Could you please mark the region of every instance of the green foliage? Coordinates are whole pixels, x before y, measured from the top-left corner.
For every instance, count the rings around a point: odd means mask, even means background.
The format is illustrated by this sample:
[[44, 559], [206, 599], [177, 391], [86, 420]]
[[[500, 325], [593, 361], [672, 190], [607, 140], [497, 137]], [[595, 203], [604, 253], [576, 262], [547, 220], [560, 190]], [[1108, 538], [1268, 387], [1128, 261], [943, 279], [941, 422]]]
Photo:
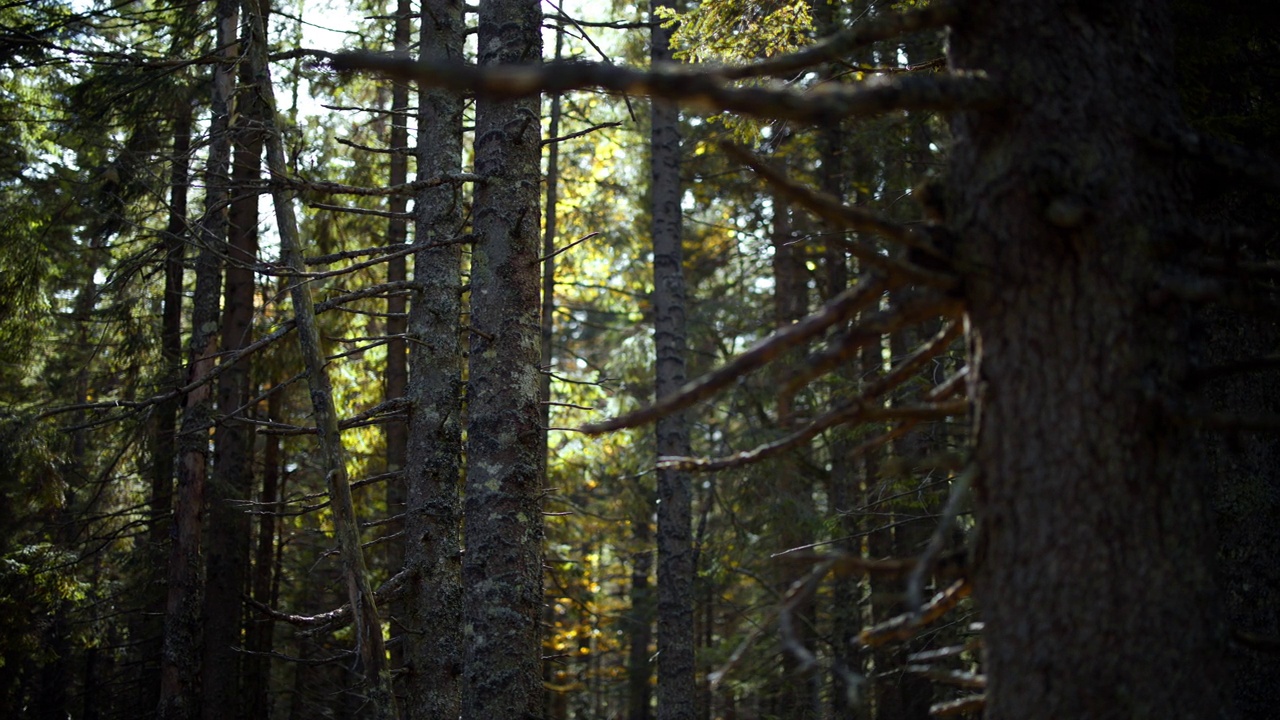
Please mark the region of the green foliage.
[[775, 0], [763, 2], [752, 0], [712, 0], [698, 4], [695, 8], [683, 13], [667, 8], [660, 8], [657, 13], [667, 27], [678, 26], [672, 40], [674, 58], [691, 62], [738, 62], [770, 57], [791, 51], [806, 43], [813, 28], [809, 2], [805, 0]]

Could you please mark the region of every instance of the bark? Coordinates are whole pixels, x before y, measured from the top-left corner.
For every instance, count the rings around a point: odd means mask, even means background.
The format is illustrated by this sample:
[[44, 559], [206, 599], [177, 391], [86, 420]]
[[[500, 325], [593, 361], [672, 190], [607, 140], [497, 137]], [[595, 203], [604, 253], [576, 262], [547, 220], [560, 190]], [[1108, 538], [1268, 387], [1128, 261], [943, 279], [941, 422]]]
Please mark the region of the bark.
[[[361, 546], [358, 519], [355, 512], [333, 396], [315, 314], [311, 285], [299, 275], [305, 270], [291, 194], [277, 185], [272, 195], [284, 264], [297, 274], [291, 278], [291, 297], [294, 308], [299, 344], [307, 368], [310, 397], [318, 433], [330, 504], [356, 642], [357, 670], [363, 681], [360, 691], [363, 696], [362, 716], [376, 720], [392, 720], [396, 713], [380, 618], [369, 580]], [[263, 120], [268, 169], [272, 176], [281, 177], [287, 174], [283, 143], [275, 115], [275, 104], [267, 57], [266, 9], [264, 1], [246, 0], [244, 7], [250, 35], [247, 54], [254, 80], [253, 89], [264, 109]]]
[[[241, 503], [252, 498], [254, 426], [239, 422], [247, 413], [239, 410], [249, 402], [252, 358], [246, 358], [234, 364], [219, 377], [217, 386], [218, 426], [215, 438], [214, 469], [209, 486], [206, 567], [208, 581], [204, 604], [205, 634], [202, 687], [207, 696], [226, 700], [202, 706], [204, 720], [241, 717], [244, 695], [240, 692], [243, 597], [247, 589], [250, 539], [250, 519]], [[243, 95], [235, 110], [241, 123], [236, 127], [227, 252], [221, 325], [221, 351], [225, 354], [238, 352], [251, 342], [256, 284], [251, 266], [257, 262], [258, 195], [251, 193], [239, 193], [235, 191], [259, 179], [263, 141], [261, 133], [262, 106], [254, 93]], [[253, 81], [246, 65], [241, 67], [241, 82], [248, 86]]]
[[[790, 633], [782, 635], [782, 655], [774, 700], [781, 717], [806, 720], [820, 716], [818, 677], [812, 669], [804, 670], [793, 644], [812, 650], [814, 611], [814, 602], [809, 599], [791, 608]], [[794, 243], [791, 209], [785, 199], [775, 196], [773, 200], [774, 216], [772, 228], [774, 291], [774, 322], [776, 327], [785, 328], [808, 314], [808, 274], [803, 246]], [[811, 481], [803, 471], [801, 449], [780, 456], [768, 466], [768, 472], [776, 478], [776, 512], [771, 521], [776, 553], [814, 541], [815, 519]], [[794, 562], [794, 555], [783, 556], [772, 563], [774, 589], [782, 598], [793, 583], [808, 571], [808, 562]], [[783, 386], [799, 368], [802, 358], [796, 351], [779, 358], [775, 366], [777, 386]]]
[[[405, 294], [393, 293], [387, 299], [386, 335], [388, 336], [384, 399], [388, 401], [406, 397], [408, 378], [408, 355], [404, 335], [407, 331], [407, 300]], [[402, 186], [408, 181], [408, 117], [410, 83], [402, 80], [392, 81], [391, 126], [388, 139], [390, 153], [389, 186]], [[393, 539], [388, 543], [387, 566], [394, 569], [404, 566], [404, 514], [406, 501], [405, 481], [402, 477], [389, 480], [386, 489], [386, 502], [390, 519], [385, 527], [387, 535]], [[386, 465], [389, 472], [403, 472], [406, 466], [408, 435], [408, 423], [397, 419], [386, 426]], [[405, 216], [408, 197], [396, 194], [388, 199], [388, 210], [392, 215], [387, 226], [387, 246], [392, 247], [403, 246], [407, 238], [408, 222]], [[412, 9], [409, 0], [396, 0], [392, 51], [400, 56], [408, 57], [411, 34]], [[387, 604], [386, 611], [391, 621], [391, 666], [397, 668], [403, 665], [404, 643], [403, 625], [398, 620], [404, 617], [403, 604], [397, 600]], [[401, 256], [389, 261], [387, 271], [387, 282], [401, 282], [407, 279], [405, 257]]]
[[1187, 183], [1173, 158], [1136, 139], [1180, 117], [1174, 90], [1168, 19], [1162, 3], [1134, 0], [1109, 3], [1021, 2], [1015, 12], [1007, 3], [971, 2], [950, 36], [950, 62], [955, 69], [985, 70], [1010, 98], [1001, 108], [957, 115], [949, 186], [950, 224], [961, 239], [957, 252], [970, 309], [971, 396], [977, 406], [975, 502], [981, 533], [974, 591], [984, 614], [987, 718], [1203, 718], [1228, 716], [1219, 605], [1212, 582], [1201, 454], [1191, 431], [1167, 417], [1166, 399], [1178, 397], [1186, 366], [1186, 321], [1180, 309], [1148, 300], [1165, 259], [1178, 256], [1176, 233]]
[[[178, 487], [174, 520], [176, 528], [169, 564], [169, 584], [166, 611], [159, 716], [165, 720], [182, 720], [196, 717], [201, 708], [200, 671], [204, 577], [201, 539], [208, 458], [207, 430], [212, 422], [212, 390], [206, 383], [188, 393], [182, 415], [179, 446]], [[232, 63], [215, 65], [211, 106], [210, 145], [205, 177], [205, 206], [200, 228], [189, 350], [188, 383], [213, 370], [218, 338], [218, 298], [221, 281], [221, 254], [227, 235], [226, 208], [230, 198], [231, 120], [234, 79]], [[234, 57], [238, 14], [235, 0], [216, 0], [216, 44], [227, 58]]]
[[636, 549], [632, 566], [630, 595], [631, 605], [628, 620], [629, 648], [627, 666], [627, 720], [650, 720], [653, 715], [651, 707], [652, 693], [651, 683], [652, 669], [650, 646], [652, 639], [652, 629], [654, 610], [653, 588], [649, 585], [653, 562], [653, 554], [650, 548], [653, 540], [649, 518], [651, 505], [646, 501], [643, 516], [633, 519], [631, 525]]
[[[539, 455], [542, 462], [542, 484], [550, 490], [549, 462], [549, 429], [551, 425], [551, 372], [554, 365], [554, 326], [556, 273], [557, 209], [559, 193], [559, 141], [549, 143], [547, 158], [547, 173], [544, 179], [545, 192], [542, 252], [544, 259], [542, 266], [542, 298], [540, 310], [540, 335], [541, 343], [539, 389], [542, 431]], [[548, 689], [544, 694], [544, 716], [550, 718], [567, 716], [567, 694]], [[562, 113], [562, 96], [557, 94], [551, 98], [548, 125], [548, 136], [555, 139], [559, 136]], [[561, 59], [564, 42], [564, 30], [562, 22], [556, 28], [554, 60]], [[543, 682], [546, 687], [554, 682], [554, 669], [552, 663], [543, 663]], [[544, 607], [544, 623], [550, 627], [554, 622], [553, 604], [549, 597]]]
[[[463, 715], [467, 720], [505, 720], [541, 714], [540, 622], [543, 599], [542, 576], [541, 458], [538, 363], [540, 359], [539, 298], [540, 98], [513, 101], [476, 100], [475, 168], [484, 181], [476, 190], [473, 225], [476, 237], [471, 276], [470, 370], [468, 388], [466, 511], [466, 550], [463, 567], [467, 650]], [[537, 0], [483, 0], [479, 11], [478, 64], [538, 64], [541, 60], [541, 9]]]
[[[405, 480], [407, 492], [405, 562], [413, 574], [412, 589], [405, 604], [406, 644], [405, 710], [408, 718], [455, 718], [460, 715], [463, 641], [460, 538], [461, 504], [462, 351], [460, 333], [462, 289], [460, 245], [451, 245], [417, 251], [414, 262], [415, 289], [408, 321], [411, 373], [407, 391], [411, 399]], [[462, 99], [456, 93], [420, 86], [417, 144], [417, 171], [420, 179], [460, 172], [462, 152]], [[456, 184], [421, 190], [415, 201], [415, 241], [447, 240], [460, 233], [463, 223], [462, 195]], [[463, 47], [463, 6], [456, 0], [425, 0], [420, 29], [420, 51], [424, 57], [461, 58]]]
[[[695, 668], [693, 608], [693, 552], [691, 538], [691, 496], [688, 472], [668, 468], [657, 471], [657, 645], [658, 685], [658, 720], [692, 720], [695, 715]], [[655, 100], [651, 105], [651, 174], [656, 360], [656, 399], [676, 393], [686, 380], [686, 310], [682, 244], [679, 116], [676, 106]], [[658, 457], [691, 455], [687, 415], [681, 411], [658, 420], [656, 428]], [[651, 29], [651, 63], [670, 62], [670, 28], [656, 26]], [[662, 7], [673, 7], [671, 3], [652, 2], [651, 17]]]
[[[157, 404], [152, 416], [151, 479], [149, 492], [148, 567], [148, 585], [145, 591], [147, 614], [142, 624], [139, 653], [140, 683], [133, 712], [139, 717], [152, 715], [158, 705], [160, 689], [160, 660], [163, 641], [166, 598], [166, 551], [169, 542], [177, 449], [176, 426], [180, 402], [176, 397]], [[182, 103], [174, 120], [168, 220], [164, 236], [164, 278], [160, 351], [166, 385], [177, 388], [183, 383], [181, 338], [184, 242], [189, 184], [192, 111], [190, 103]]]
[[[252, 597], [258, 602], [272, 607], [276, 606], [273, 588], [278, 576], [276, 565], [276, 521], [277, 503], [282, 494], [281, 479], [281, 436], [273, 435], [265, 438], [261, 492], [258, 499], [263, 512], [258, 519], [257, 543], [254, 552], [253, 572], [251, 582]], [[264, 655], [272, 651], [274, 622], [271, 618], [259, 615], [251, 618], [246, 635], [245, 648], [250, 655], [247, 660], [245, 697], [247, 718], [266, 718], [270, 716], [270, 660]], [[281, 422], [282, 393], [276, 392], [268, 398], [267, 419], [273, 422]]]

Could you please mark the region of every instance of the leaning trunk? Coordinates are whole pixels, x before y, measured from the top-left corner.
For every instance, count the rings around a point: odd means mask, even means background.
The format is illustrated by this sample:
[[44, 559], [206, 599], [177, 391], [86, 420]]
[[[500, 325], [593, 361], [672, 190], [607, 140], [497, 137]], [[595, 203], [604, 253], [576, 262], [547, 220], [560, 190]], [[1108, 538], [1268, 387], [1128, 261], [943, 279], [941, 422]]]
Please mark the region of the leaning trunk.
[[[396, 714], [380, 619], [364, 559], [359, 530], [325, 355], [321, 343], [310, 284], [302, 275], [304, 266], [292, 196], [278, 186], [272, 193], [283, 261], [292, 274], [291, 294], [296, 320], [299, 345], [307, 367], [309, 386], [334, 526], [355, 636], [357, 669], [362, 677], [363, 716], [375, 720], [391, 720]], [[245, 11], [250, 33], [248, 56], [255, 82], [253, 87], [263, 105], [263, 124], [268, 170], [274, 178], [288, 175], [282, 138], [275, 116], [275, 104], [267, 57], [266, 6], [262, 0], [245, 0]]]
[[1186, 187], [1177, 164], [1141, 139], [1178, 116], [1164, 3], [1133, 0], [1109, 3], [971, 3], [952, 31], [950, 61], [956, 70], [983, 70], [1009, 94], [1001, 107], [958, 115], [950, 185], [951, 225], [961, 239], [957, 260], [968, 280], [972, 397], [976, 404], [976, 507], [981, 533], [976, 562], [976, 595], [984, 615], [988, 718], [1198, 718], [1223, 716], [1222, 651], [1209, 560], [1203, 474], [1194, 435], [1169, 412], [1186, 373], [1186, 323], [1183, 308], [1159, 301], [1162, 265], [1180, 253], [1176, 240]]

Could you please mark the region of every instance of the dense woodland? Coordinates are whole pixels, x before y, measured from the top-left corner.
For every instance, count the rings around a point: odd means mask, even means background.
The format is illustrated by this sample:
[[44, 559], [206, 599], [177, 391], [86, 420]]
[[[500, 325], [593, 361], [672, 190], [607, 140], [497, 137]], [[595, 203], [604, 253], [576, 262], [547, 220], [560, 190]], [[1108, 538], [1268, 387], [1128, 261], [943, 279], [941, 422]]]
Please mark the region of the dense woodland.
[[[1280, 164], [1280, 44], [1263, 1], [1130, 0], [654, 0], [648, 5], [511, 0], [358, 0], [326, 9], [300, 0], [22, 0], [0, 4], [0, 711], [5, 718], [587, 719], [1272, 718], [1280, 704]], [[340, 45], [311, 46], [326, 24], [344, 33]]]

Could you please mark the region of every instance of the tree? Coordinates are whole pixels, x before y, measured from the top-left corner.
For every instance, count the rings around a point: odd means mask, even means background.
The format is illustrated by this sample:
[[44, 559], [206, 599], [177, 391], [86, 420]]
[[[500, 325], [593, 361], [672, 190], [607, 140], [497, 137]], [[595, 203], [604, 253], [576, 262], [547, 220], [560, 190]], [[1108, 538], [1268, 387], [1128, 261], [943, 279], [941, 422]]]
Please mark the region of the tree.
[[[693, 557], [689, 476], [678, 468], [659, 468], [657, 482], [657, 609], [658, 675], [657, 696], [659, 720], [691, 720], [695, 715], [695, 676], [693, 602]], [[661, 400], [676, 393], [686, 380], [685, 361], [686, 350], [685, 285], [683, 270], [680, 164], [681, 148], [677, 107], [655, 99], [651, 104], [651, 193], [656, 361], [656, 399]], [[688, 420], [681, 412], [659, 419], [656, 429], [658, 457], [682, 457], [691, 454]], [[651, 62], [656, 65], [671, 62], [670, 28], [655, 24], [651, 32]], [[656, 21], [667, 4], [653, 2], [650, 17]]]
[[[971, 571], [977, 600], [984, 612], [987, 717], [1206, 717], [1232, 714], [1221, 675], [1225, 636], [1213, 583], [1203, 469], [1183, 390], [1189, 369], [1189, 315], [1175, 281], [1179, 257], [1198, 246], [1186, 203], [1186, 164], [1205, 140], [1185, 128], [1178, 108], [1168, 10], [1164, 3], [1137, 0], [1106, 5], [1029, 2], [944, 4], [882, 22], [876, 30], [946, 23], [951, 30], [947, 75], [886, 81], [870, 87], [806, 98], [780, 90], [729, 87], [723, 79], [787, 71], [821, 60], [842, 43], [831, 43], [741, 70], [634, 72], [602, 67], [558, 68], [542, 74], [458, 73], [449, 81], [433, 67], [404, 68], [423, 80], [473, 85], [483, 92], [519, 93], [591, 85], [693, 99], [716, 108], [809, 121], [826, 121], [844, 115], [930, 109], [951, 112], [954, 138], [939, 226], [920, 234], [852, 212], [845, 218], [916, 250], [903, 261], [861, 255], [892, 284], [908, 279], [924, 286], [914, 314], [895, 308], [897, 323], [964, 310], [969, 330], [969, 398], [975, 407], [972, 485], [979, 528]], [[764, 362], [768, 355], [761, 348], [648, 410], [590, 428], [599, 432], [676, 412]], [[805, 336], [802, 321], [761, 347], [780, 348]], [[815, 316], [840, 317], [848, 292]], [[1246, 170], [1238, 152], [1226, 149], [1215, 155]], [[817, 209], [825, 199], [797, 192]]]
[[[463, 571], [466, 644], [463, 717], [472, 720], [536, 716], [542, 703], [540, 629], [542, 598], [542, 469], [538, 371], [540, 331], [539, 309], [540, 101], [536, 95], [529, 99], [506, 101], [479, 99], [476, 108], [475, 170], [484, 180], [475, 191], [473, 228], [476, 238], [472, 256], [465, 514], [466, 520]], [[479, 14], [479, 64], [537, 64], [541, 58], [541, 9], [537, 0], [484, 0]]]
[[[423, 247], [414, 254], [414, 277], [419, 286], [412, 299], [408, 326], [411, 361], [409, 427], [406, 473], [406, 569], [413, 574], [406, 615], [411, 633], [405, 656], [408, 667], [406, 707], [408, 718], [458, 717], [462, 703], [463, 611], [461, 540], [462, 499], [460, 495], [463, 414], [462, 369], [464, 363], [460, 327], [463, 298], [462, 267], [463, 195], [456, 183], [420, 189], [415, 202], [415, 242]], [[423, 181], [460, 172], [462, 161], [462, 98], [456, 93], [424, 86], [419, 91], [417, 146], [418, 178]], [[454, 0], [424, 2], [418, 48], [423, 57], [460, 58], [464, 45], [463, 6]]]
[[[167, 720], [186, 720], [201, 712], [200, 676], [203, 645], [202, 610], [205, 581], [202, 539], [209, 448], [205, 434], [212, 420], [213, 400], [209, 385], [199, 385], [186, 394], [180, 427], [178, 485], [174, 515], [175, 534], [170, 553], [159, 715]], [[187, 377], [189, 383], [207, 375], [213, 369], [218, 337], [218, 305], [222, 266], [220, 254], [227, 238], [227, 220], [224, 209], [230, 202], [232, 96], [235, 82], [234, 69], [220, 64], [213, 73], [210, 134], [211, 144], [205, 174], [206, 186], [204, 215], [201, 219], [194, 294], [192, 301]], [[238, 9], [235, 0], [216, 0], [217, 47], [229, 58], [235, 50]]]

